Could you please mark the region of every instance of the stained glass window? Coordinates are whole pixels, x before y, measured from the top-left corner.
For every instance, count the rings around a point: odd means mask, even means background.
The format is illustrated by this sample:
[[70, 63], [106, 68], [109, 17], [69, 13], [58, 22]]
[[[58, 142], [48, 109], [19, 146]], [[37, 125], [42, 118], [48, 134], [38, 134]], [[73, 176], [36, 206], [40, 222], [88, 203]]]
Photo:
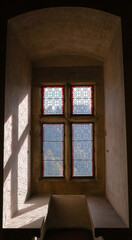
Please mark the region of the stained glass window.
[[[72, 116], [66, 117], [64, 110], [64, 86], [49, 86], [43, 87], [43, 116], [51, 115], [50, 118], [48, 116], [48, 124], [47, 122], [43, 124], [43, 172], [42, 176], [54, 178], [55, 177], [64, 177], [64, 123], [59, 123], [61, 120], [60, 116], [63, 115], [64, 121], [67, 125], [69, 130], [70, 122], [72, 125], [72, 160], [71, 158], [72, 165], [71, 172], [73, 177], [94, 177], [95, 174], [94, 169], [94, 155], [93, 151], [94, 147], [94, 142], [93, 131], [94, 123], [90, 122], [81, 122], [81, 115], [92, 115], [94, 118], [93, 101], [93, 86], [89, 85], [85, 86], [71, 86], [71, 103], [69, 100], [67, 105], [68, 111], [72, 108]], [[70, 88], [66, 86], [66, 95], [67, 101], [70, 92]], [[70, 144], [69, 135], [66, 139], [66, 145]], [[79, 118], [76, 121], [76, 116]], [[74, 118], [71, 117], [74, 115]]]
[[43, 115], [62, 115], [64, 112], [64, 87], [43, 87]]
[[75, 177], [91, 177], [94, 175], [93, 164], [93, 123], [87, 123], [81, 124], [83, 123], [78, 123], [76, 124], [72, 124], [72, 176]]
[[75, 115], [92, 115], [93, 113], [93, 87], [91, 86], [72, 86], [72, 114]]
[[43, 124], [43, 177], [63, 177], [64, 175], [64, 153], [63, 155], [64, 149], [64, 124]]

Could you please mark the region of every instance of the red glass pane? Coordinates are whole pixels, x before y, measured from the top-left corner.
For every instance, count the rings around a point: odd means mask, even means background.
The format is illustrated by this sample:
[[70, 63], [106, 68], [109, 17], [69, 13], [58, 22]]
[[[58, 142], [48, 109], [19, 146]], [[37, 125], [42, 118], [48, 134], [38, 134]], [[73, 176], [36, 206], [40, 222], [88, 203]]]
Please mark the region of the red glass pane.
[[93, 113], [93, 87], [91, 86], [73, 86], [72, 89], [72, 115], [92, 115]]
[[64, 87], [43, 87], [43, 115], [60, 115], [64, 114]]
[[94, 176], [93, 159], [93, 123], [83, 124], [77, 123], [79, 124], [72, 124], [72, 176], [75, 177], [92, 177]]

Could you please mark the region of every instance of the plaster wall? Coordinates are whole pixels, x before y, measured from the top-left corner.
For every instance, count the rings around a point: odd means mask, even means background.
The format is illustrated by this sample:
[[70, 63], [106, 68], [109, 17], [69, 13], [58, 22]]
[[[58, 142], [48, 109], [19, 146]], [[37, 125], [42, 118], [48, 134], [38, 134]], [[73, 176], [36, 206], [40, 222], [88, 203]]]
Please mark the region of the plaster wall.
[[114, 35], [116, 29], [119, 22], [119, 17], [105, 12], [90, 8], [78, 7], [50, 7], [52, 8], [41, 9], [30, 12], [25, 13], [9, 20], [9, 21], [21, 44], [24, 48], [32, 62], [39, 61], [43, 60], [43, 58], [53, 57], [65, 55], [88, 56], [91, 58], [101, 61], [104, 59], [108, 50]]
[[5, 112], [4, 135], [4, 162], [3, 164], [4, 168], [3, 191], [3, 226], [12, 217], [17, 210], [21, 208], [27, 196], [30, 192], [30, 133], [30, 107], [31, 71], [31, 67], [28, 59], [25, 54], [23, 49], [17, 39], [9, 24], [8, 28], [7, 43], [6, 66], [6, 72], [5, 95]]
[[105, 152], [106, 164], [106, 195], [108, 199], [111, 203], [117, 212], [122, 218], [128, 227], [129, 222], [128, 209], [128, 190], [127, 167], [127, 161], [126, 138], [126, 134], [125, 103], [124, 89], [123, 68], [122, 45], [122, 40], [121, 33], [121, 26], [119, 26], [116, 33], [108, 53], [104, 65], [104, 70], [105, 102], [105, 128], [106, 132], [105, 143], [106, 154]]

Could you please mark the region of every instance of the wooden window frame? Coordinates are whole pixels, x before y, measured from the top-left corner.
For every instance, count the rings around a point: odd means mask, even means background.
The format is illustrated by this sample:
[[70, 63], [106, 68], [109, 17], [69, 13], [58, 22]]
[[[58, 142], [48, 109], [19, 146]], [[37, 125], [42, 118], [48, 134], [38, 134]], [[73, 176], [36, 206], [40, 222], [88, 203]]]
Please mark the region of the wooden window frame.
[[[64, 84], [64, 83], [59, 82], [59, 84], [55, 84], [51, 83], [52, 84], [48, 85], [47, 84], [42, 86], [42, 107], [41, 120], [41, 125], [42, 127], [44, 123], [49, 123], [49, 124], [53, 123], [64, 124], [64, 177], [43, 177], [42, 172], [42, 163], [41, 166], [41, 178], [46, 180], [47, 179], [49, 180], [60, 179], [64, 180], [68, 178], [69, 179], [73, 180], [78, 179], [95, 179], [95, 138], [94, 129], [95, 131], [96, 117], [96, 110], [95, 97], [96, 87], [95, 83], [91, 82], [68, 82]], [[71, 125], [75, 123], [92, 123], [93, 125], [93, 172], [93, 176], [72, 176], [72, 132]], [[72, 112], [71, 105], [72, 107], [71, 96], [71, 87], [73, 86], [90, 86], [92, 87], [93, 97], [93, 113], [91, 114], [73, 115]], [[43, 88], [45, 87], [64, 87], [64, 111], [62, 115], [43, 115]], [[43, 158], [43, 150], [42, 152], [42, 160]], [[43, 131], [42, 133], [42, 140], [43, 138]]]

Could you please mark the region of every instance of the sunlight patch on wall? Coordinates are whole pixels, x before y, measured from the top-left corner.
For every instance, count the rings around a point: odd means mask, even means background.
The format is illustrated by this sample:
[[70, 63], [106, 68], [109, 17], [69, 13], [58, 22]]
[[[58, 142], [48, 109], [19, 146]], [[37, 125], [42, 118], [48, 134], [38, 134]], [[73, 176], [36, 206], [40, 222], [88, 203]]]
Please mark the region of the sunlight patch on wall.
[[12, 153], [12, 114], [5, 123], [4, 126], [4, 169]]
[[11, 218], [11, 180], [12, 172], [11, 169], [4, 183], [3, 190], [3, 227], [5, 227], [5, 226]]
[[8, 225], [8, 228], [20, 228], [26, 225], [33, 223], [35, 223], [37, 220], [42, 219], [47, 216], [48, 210], [48, 204], [47, 204], [45, 205], [44, 205], [40, 207], [34, 206], [34, 209], [30, 210], [28, 210], [22, 214], [17, 216], [17, 215], [11, 219], [11, 220]]
[[22, 208], [25, 201], [28, 189], [28, 136], [27, 136], [22, 146], [21, 147], [21, 148], [18, 155], [18, 210], [20, 210]]
[[23, 100], [19, 105], [18, 110], [18, 139], [20, 138], [28, 123], [28, 95], [26, 95], [26, 96]]

